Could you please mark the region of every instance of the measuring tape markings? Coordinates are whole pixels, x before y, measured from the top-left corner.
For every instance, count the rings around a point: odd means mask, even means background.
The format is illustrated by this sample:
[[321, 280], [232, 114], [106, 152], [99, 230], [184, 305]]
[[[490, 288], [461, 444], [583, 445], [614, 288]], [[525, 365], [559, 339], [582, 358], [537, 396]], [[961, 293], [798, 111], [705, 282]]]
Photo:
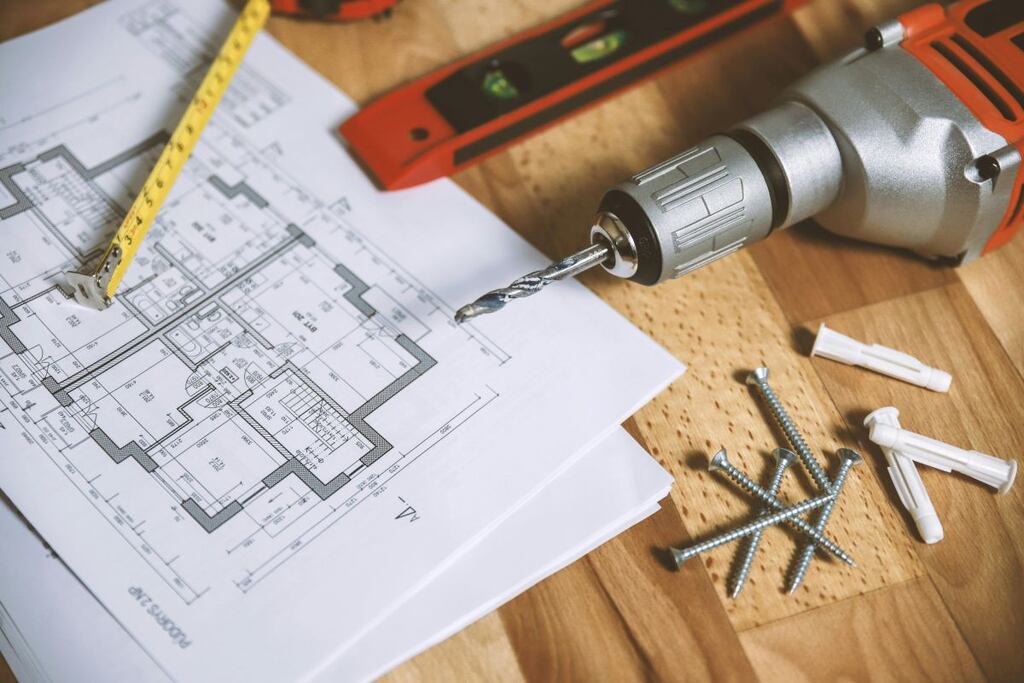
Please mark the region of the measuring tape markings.
[[249, 0], [244, 8], [174, 131], [114, 236], [97, 269], [92, 272], [67, 272], [66, 276], [79, 303], [99, 309], [108, 307], [127, 270], [167, 196], [198, 141], [201, 134], [230, 84], [255, 36], [266, 22], [271, 10], [269, 0]]

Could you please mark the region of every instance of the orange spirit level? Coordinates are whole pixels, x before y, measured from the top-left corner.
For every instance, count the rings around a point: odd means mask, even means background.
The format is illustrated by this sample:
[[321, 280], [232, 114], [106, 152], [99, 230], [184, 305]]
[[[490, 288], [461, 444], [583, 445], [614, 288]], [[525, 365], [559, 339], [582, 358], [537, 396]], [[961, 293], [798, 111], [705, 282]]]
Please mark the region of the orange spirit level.
[[398, 0], [272, 0], [271, 3], [274, 13], [321, 20], [348, 21], [377, 16], [388, 13]]
[[612, 95], [684, 57], [690, 57], [741, 31], [791, 12], [807, 0], [596, 0], [577, 10], [469, 56], [380, 98], [343, 124], [340, 130], [384, 189], [401, 189], [451, 174], [501, 150], [515, 142]]

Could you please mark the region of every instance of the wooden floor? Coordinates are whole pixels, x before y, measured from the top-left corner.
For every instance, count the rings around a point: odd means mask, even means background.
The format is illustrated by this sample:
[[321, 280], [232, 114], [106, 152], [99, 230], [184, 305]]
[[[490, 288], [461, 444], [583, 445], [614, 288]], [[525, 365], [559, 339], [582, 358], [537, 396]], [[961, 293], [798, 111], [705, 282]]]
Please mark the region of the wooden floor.
[[[680, 280], [651, 290], [592, 273], [583, 279], [587, 285], [691, 367], [685, 376], [626, 425], [676, 478], [678, 484], [660, 514], [594, 552], [456, 636], [391, 673], [389, 681], [432, 681], [833, 680], [1024, 681], [1024, 483], [1003, 497], [966, 478], [929, 470], [921, 473], [945, 525], [945, 541], [925, 546], [894, 496], [881, 453], [867, 442], [860, 421], [874, 407], [896, 405], [906, 428], [1005, 457], [1024, 457], [1024, 239], [959, 271], [937, 268], [909, 255], [835, 239], [808, 223]], [[866, 27], [918, 4], [912, 0], [816, 0], [793, 19], [776, 23], [701, 57], [457, 176], [455, 180], [552, 257], [579, 247], [605, 187], [766, 106], [788, 82], [858, 43]], [[748, 587], [737, 601], [725, 597], [724, 582], [733, 550], [721, 549], [675, 573], [663, 567], [659, 549], [708, 535], [751, 513], [751, 503], [703, 471], [706, 456], [724, 444], [744, 469], [766, 474], [769, 453], [781, 440], [741, 380], [748, 370], [762, 363], [813, 447], [830, 455], [842, 445], [864, 452], [867, 464], [852, 473], [828, 532], [857, 558], [857, 569], [818, 559], [798, 594], [786, 597], [781, 586], [796, 540], [779, 529], [767, 532]], [[405, 0], [391, 20], [336, 27], [274, 18], [269, 32], [361, 103], [446, 62], [580, 4], [581, 0]], [[936, 394], [808, 355], [809, 341], [821, 321], [845, 333], [908, 350], [955, 375], [950, 394]], [[44, 25], [90, 3], [86, 0], [41, 0], [0, 5], [0, 37], [7, 38]], [[784, 494], [795, 499], [811, 492], [806, 477], [789, 477]]]

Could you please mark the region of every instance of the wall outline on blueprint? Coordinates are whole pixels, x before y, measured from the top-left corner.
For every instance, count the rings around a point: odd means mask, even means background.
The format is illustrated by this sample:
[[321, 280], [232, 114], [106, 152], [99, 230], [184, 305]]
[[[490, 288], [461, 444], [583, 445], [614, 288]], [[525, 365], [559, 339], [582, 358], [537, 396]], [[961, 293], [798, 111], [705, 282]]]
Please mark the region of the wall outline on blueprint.
[[[166, 129], [157, 130], [91, 164], [76, 153], [73, 142], [38, 139], [32, 152], [0, 167], [0, 232], [17, 231], [19, 243], [0, 260], [0, 338], [10, 351], [0, 354], [0, 387], [9, 406], [33, 415], [28, 430], [66, 475], [187, 605], [201, 598], [207, 588], [155, 526], [191, 524], [209, 536], [225, 532], [224, 553], [252, 556], [232, 580], [242, 592], [249, 590], [416, 459], [498, 397], [485, 384], [424, 433], [414, 447], [398, 453], [388, 435], [375, 428], [376, 417], [436, 367], [437, 361], [422, 344], [438, 325], [450, 325], [450, 308], [382, 253], [347, 221], [348, 202], [342, 195], [327, 205], [274, 164], [273, 150], [252, 148], [243, 132], [287, 103], [287, 96], [267, 78], [245, 66], [238, 77], [246, 98], [226, 98], [188, 164], [132, 267], [113, 308], [97, 316], [75, 306], [60, 273], [95, 262], [133, 197], [132, 190], [169, 137]], [[196, 47], [163, 38], [192, 35], [188, 17], [171, 2], [155, 0], [122, 17], [121, 26], [181, 71], [186, 84], [195, 80], [202, 65], [184, 60]], [[104, 487], [110, 475], [84, 463], [100, 451], [114, 467], [133, 467], [148, 477], [157, 506], [126, 502], [119, 488]], [[356, 262], [327, 253], [306, 228], [346, 235]], [[466, 344], [503, 365], [509, 355], [483, 335], [467, 333]], [[283, 194], [297, 199], [290, 207], [279, 208], [266, 196]], [[417, 292], [418, 311], [398, 302], [411, 289]], [[42, 276], [26, 274], [39, 261], [48, 264]], [[45, 390], [55, 402], [44, 408], [36, 397]]]

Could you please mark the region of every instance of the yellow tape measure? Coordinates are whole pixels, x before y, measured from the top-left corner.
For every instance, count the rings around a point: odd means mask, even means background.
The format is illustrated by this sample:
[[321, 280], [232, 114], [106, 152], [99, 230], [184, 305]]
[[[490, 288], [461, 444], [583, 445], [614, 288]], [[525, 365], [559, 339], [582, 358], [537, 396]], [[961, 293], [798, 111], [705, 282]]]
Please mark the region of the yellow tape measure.
[[170, 190], [192, 152], [201, 134], [229, 85], [251, 43], [266, 21], [271, 9], [269, 0], [248, 0], [238, 19], [169, 140], [94, 272], [69, 271], [65, 274], [78, 303], [101, 310], [109, 306], [118, 287]]

